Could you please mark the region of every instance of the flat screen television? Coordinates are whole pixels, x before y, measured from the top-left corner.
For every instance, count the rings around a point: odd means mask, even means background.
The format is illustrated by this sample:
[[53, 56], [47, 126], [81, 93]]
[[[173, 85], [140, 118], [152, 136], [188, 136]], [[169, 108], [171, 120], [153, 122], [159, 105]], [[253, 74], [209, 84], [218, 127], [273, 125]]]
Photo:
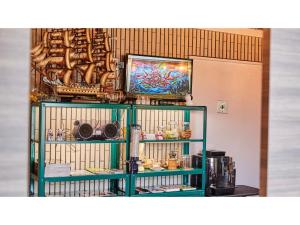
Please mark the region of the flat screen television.
[[191, 94], [192, 82], [192, 60], [190, 59], [167, 58], [163, 57], [158, 57], [139, 55], [128, 55], [126, 69], [126, 89], [127, 95], [133, 97], [139, 95], [147, 95], [151, 98], [170, 99], [183, 99], [187, 93]]

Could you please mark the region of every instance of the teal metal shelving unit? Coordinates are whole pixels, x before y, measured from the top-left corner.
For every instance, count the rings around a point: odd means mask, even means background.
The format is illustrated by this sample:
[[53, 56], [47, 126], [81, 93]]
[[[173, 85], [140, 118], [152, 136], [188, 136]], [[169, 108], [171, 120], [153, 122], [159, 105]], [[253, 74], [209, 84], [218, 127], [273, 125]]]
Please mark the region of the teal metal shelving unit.
[[[207, 110], [205, 106], [162, 106], [140, 105], [112, 104], [82, 103], [66, 103], [42, 102], [31, 106], [31, 130], [30, 153], [30, 196], [54, 196], [77, 196], [80, 191], [88, 192], [87, 196], [95, 196], [104, 190], [112, 191], [118, 195], [140, 197], [160, 196], [164, 197], [173, 196], [204, 196], [206, 171], [206, 140]], [[165, 159], [172, 148], [181, 148], [183, 154], [190, 154], [190, 143], [199, 143], [202, 148], [203, 161], [202, 163], [203, 167], [186, 170], [181, 169], [175, 170], [153, 171], [147, 171], [135, 174], [104, 174], [57, 177], [45, 177], [45, 163], [70, 163], [73, 170], [81, 170], [87, 167], [120, 168], [124, 167], [125, 161], [129, 159], [130, 137], [130, 125], [134, 123], [141, 123], [143, 130], [155, 132], [156, 125], [165, 124], [170, 120], [181, 121], [190, 121], [191, 117], [190, 115], [191, 111], [197, 111], [202, 112], [203, 119], [202, 122], [203, 133], [202, 137], [189, 139], [157, 140], [148, 140], [140, 141], [146, 145], [146, 153], [149, 158]], [[69, 137], [64, 141], [47, 141], [46, 134], [48, 128], [55, 130], [63, 126], [69, 133], [75, 120], [90, 120], [92, 119], [110, 121], [119, 121], [124, 132], [123, 139], [115, 140], [104, 140], [78, 141]], [[136, 194], [135, 189], [137, 185], [145, 187], [157, 184], [189, 184], [191, 175], [198, 175], [202, 175], [202, 186], [197, 188], [196, 190], [145, 194]], [[36, 173], [35, 169], [36, 161], [38, 166]]]
[[[46, 130], [50, 128], [54, 130], [64, 127], [71, 133], [74, 120], [91, 120], [118, 121], [121, 125], [122, 129], [130, 131], [131, 106], [123, 104], [66, 103], [42, 102], [31, 107], [31, 131], [30, 154], [30, 195], [45, 196], [50, 194], [66, 196], [76, 196], [82, 192], [88, 193], [91, 197], [107, 189], [118, 194], [129, 196], [130, 175], [125, 173], [121, 174], [102, 174], [59, 177], [45, 177], [45, 163], [53, 162], [56, 163], [69, 163], [74, 170], [81, 170], [89, 166], [101, 165], [111, 169], [120, 168], [124, 163], [120, 161], [120, 144], [125, 150], [125, 154], [121, 160], [128, 160], [129, 154], [129, 138], [130, 132], [124, 132], [126, 136], [123, 140], [105, 140], [79, 141], [72, 139], [67, 139], [64, 141], [47, 141], [46, 136]], [[35, 162], [38, 162], [37, 174], [34, 173], [35, 167]], [[36, 182], [37, 188], [35, 186]]]
[[[197, 169], [185, 170], [181, 169], [175, 170], [151, 171], [142, 172], [131, 175], [130, 196], [145, 197], [154, 197], [159, 196], [163, 197], [190, 196], [205, 196], [206, 164], [206, 139], [207, 117], [207, 108], [204, 106], [174, 106], [168, 105], [164, 106], [162, 105], [158, 106], [146, 105], [132, 105], [132, 119], [133, 123], [142, 124], [142, 129], [153, 133], [155, 128], [154, 125], [158, 125], [165, 124], [171, 120], [177, 121], [181, 120], [184, 122], [190, 122], [191, 116], [191, 111], [198, 111], [203, 112], [202, 129], [203, 130], [201, 138], [191, 139], [151, 140], [145, 140], [140, 142], [150, 145], [148, 148], [149, 152], [148, 156], [154, 156], [162, 158], [159, 151], [163, 151], [162, 146], [167, 146], [164, 148], [175, 148], [181, 145], [183, 155], [184, 154], [190, 154], [190, 143], [194, 143], [199, 142], [202, 146], [202, 168]], [[148, 187], [154, 184], [164, 184], [164, 182], [170, 184], [178, 183], [183, 184], [189, 184], [190, 179], [190, 175], [202, 175], [202, 186], [197, 188], [196, 190], [171, 192], [155, 193], [137, 194], [135, 190], [138, 184], [141, 187]], [[154, 143], [157, 146], [151, 147]]]

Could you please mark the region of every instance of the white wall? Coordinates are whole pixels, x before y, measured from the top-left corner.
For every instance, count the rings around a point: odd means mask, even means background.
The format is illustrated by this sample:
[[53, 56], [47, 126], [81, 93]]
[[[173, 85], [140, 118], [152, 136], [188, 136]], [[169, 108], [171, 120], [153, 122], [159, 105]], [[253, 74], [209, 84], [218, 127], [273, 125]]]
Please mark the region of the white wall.
[[29, 80], [30, 60], [29, 56], [30, 42], [30, 29], [0, 29], [0, 67], [1, 71], [0, 92], [0, 172], [0, 196], [26, 196], [28, 189], [28, 146], [29, 102]]
[[[198, 57], [194, 58], [193, 87], [194, 104], [201, 105], [206, 105], [208, 108], [207, 149], [225, 150], [228, 155], [233, 157], [236, 162], [237, 174], [237, 184], [252, 185], [250, 186], [259, 187], [259, 173], [260, 151], [260, 127], [261, 105], [261, 79], [262, 67], [261, 63], [250, 63], [237, 61], [202, 58]], [[227, 101], [228, 107], [228, 114], [221, 114], [216, 112], [216, 104], [217, 100], [223, 100]]]
[[270, 93], [269, 136], [268, 159], [268, 171], [267, 192], [268, 196], [300, 196], [300, 48], [299, 44], [300, 38], [300, 29], [271, 29], [270, 75]]

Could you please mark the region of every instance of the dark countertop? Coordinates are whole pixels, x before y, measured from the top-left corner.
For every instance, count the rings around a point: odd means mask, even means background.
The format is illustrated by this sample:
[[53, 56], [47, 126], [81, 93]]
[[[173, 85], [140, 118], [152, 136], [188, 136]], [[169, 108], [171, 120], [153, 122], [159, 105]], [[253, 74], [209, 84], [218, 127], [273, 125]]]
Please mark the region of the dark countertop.
[[259, 190], [260, 189], [256, 188], [250, 186], [242, 185], [237, 185], [235, 188], [234, 194], [229, 195], [213, 196], [211, 197], [241, 197], [254, 196], [258, 196], [259, 194]]

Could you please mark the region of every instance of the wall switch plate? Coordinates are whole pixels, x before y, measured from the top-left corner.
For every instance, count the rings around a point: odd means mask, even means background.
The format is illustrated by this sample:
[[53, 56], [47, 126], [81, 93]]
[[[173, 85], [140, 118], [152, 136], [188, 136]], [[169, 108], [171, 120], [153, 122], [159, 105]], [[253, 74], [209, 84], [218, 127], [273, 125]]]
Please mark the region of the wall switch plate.
[[228, 113], [228, 105], [226, 101], [222, 100], [218, 100], [217, 103], [217, 113]]

